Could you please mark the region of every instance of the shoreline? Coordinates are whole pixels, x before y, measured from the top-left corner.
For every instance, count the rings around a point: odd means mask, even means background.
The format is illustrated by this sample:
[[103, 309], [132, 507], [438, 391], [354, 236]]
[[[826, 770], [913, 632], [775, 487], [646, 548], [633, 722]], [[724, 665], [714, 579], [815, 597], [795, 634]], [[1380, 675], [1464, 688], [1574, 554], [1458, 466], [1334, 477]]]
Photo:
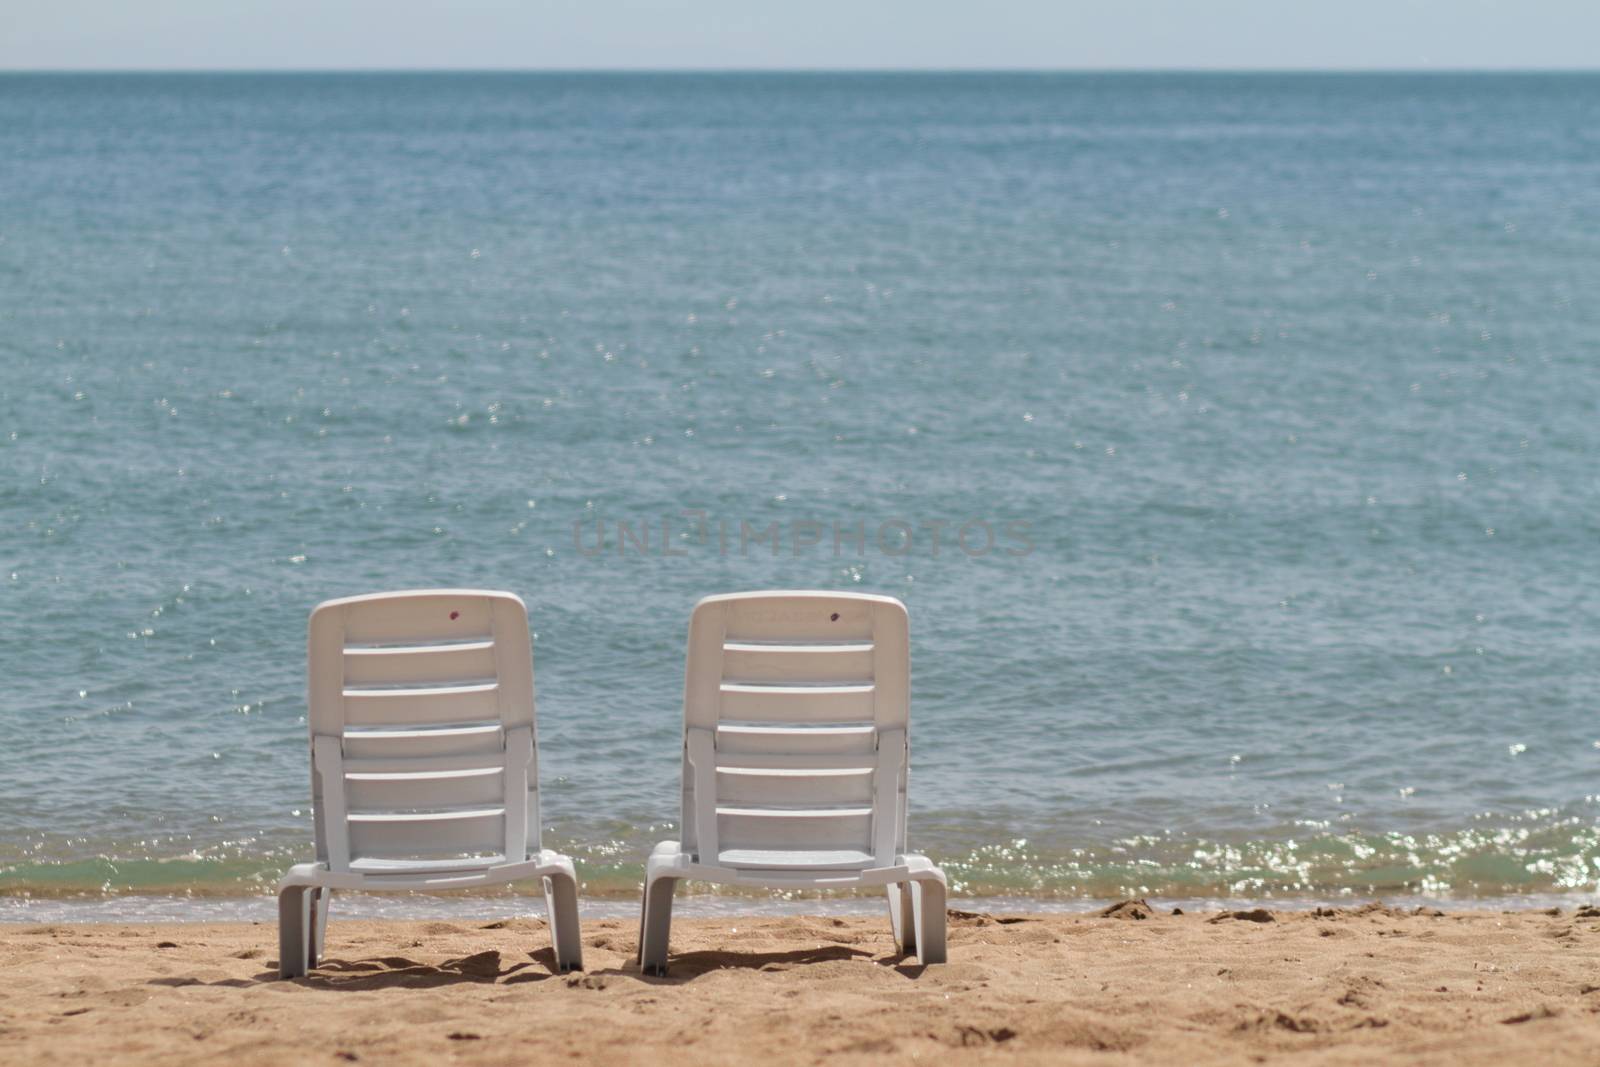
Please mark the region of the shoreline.
[[[277, 904], [274, 895], [189, 895], [128, 893], [108, 896], [0, 896], [0, 927], [53, 923], [122, 924], [276, 922]], [[1149, 904], [1162, 911], [1177, 908], [1187, 913], [1263, 909], [1293, 913], [1381, 905], [1404, 911], [1425, 907], [1449, 912], [1522, 913], [1600, 905], [1600, 891], [1577, 891], [1488, 897], [1451, 897], [1416, 894], [1275, 897], [1269, 896], [1207, 897], [1145, 896]], [[334, 916], [358, 921], [489, 920], [544, 917], [544, 899], [535, 889], [517, 893], [389, 894], [338, 893]], [[882, 894], [836, 895], [679, 891], [675, 898], [674, 915], [688, 918], [777, 917], [807, 915], [830, 917], [877, 916], [886, 912]], [[983, 913], [1080, 917], [1090, 916], [1118, 902], [1112, 899], [1009, 896], [949, 897], [950, 910]], [[641, 902], [638, 894], [589, 896], [580, 893], [580, 913], [585, 920], [637, 918]]]
[[277, 981], [273, 923], [47, 924], [0, 926], [0, 1057], [15, 1062], [200, 1063], [226, 1058], [240, 1067], [278, 1062], [499, 1063], [560, 1054], [603, 1062], [787, 1063], [911, 1061], [952, 1054], [1022, 1063], [1134, 1063], [1359, 1062], [1378, 1058], [1395, 1063], [1589, 1062], [1600, 1039], [1600, 909], [1588, 904], [1555, 914], [1362, 905], [1307, 911], [1256, 909], [1173, 914], [1166, 908], [1127, 901], [1090, 915], [950, 912], [950, 963], [926, 968], [894, 952], [885, 916], [680, 917], [674, 924], [671, 970], [665, 979], [642, 977], [633, 961], [637, 918], [585, 919], [583, 974], [557, 975], [544, 922], [525, 918], [478, 922], [332, 919], [324, 964], [305, 979]]

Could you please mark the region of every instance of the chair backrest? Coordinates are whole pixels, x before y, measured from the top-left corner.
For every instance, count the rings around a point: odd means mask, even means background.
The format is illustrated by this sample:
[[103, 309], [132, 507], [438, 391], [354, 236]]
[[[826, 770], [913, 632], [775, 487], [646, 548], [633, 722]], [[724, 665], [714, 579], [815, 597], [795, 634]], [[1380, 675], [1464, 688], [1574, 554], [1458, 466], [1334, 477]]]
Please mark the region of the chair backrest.
[[446, 589], [383, 593], [332, 600], [319, 605], [309, 617], [308, 698], [317, 855], [334, 870], [401, 872], [447, 863], [520, 862], [539, 849], [533, 674], [527, 612], [520, 598], [507, 592]]
[[909, 688], [908, 618], [904, 605], [892, 597], [823, 591], [776, 591], [713, 596], [700, 601], [692, 615], [686, 666], [683, 822], [684, 848], [708, 865], [794, 871], [889, 866], [904, 848]]

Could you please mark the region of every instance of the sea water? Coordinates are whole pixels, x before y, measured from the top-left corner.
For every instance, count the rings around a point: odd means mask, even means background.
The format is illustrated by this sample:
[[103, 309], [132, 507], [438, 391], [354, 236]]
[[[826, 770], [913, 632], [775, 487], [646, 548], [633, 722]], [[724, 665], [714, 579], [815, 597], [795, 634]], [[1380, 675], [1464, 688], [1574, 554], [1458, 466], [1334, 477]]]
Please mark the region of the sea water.
[[308, 610], [325, 597], [425, 585], [509, 588], [526, 598], [534, 628], [545, 841], [573, 853], [591, 896], [633, 894], [650, 844], [676, 833], [685, 622], [700, 595], [757, 588], [834, 588], [897, 595], [913, 618], [912, 844], [945, 865], [957, 893], [1060, 905], [1128, 894], [1319, 899], [1380, 893], [1451, 899], [1591, 891], [1600, 872], [1600, 473], [1600, 77], [1581, 75], [306, 75], [0, 76], [0, 887], [15, 918], [24, 898], [145, 899], [254, 897], [311, 847], [303, 646]]

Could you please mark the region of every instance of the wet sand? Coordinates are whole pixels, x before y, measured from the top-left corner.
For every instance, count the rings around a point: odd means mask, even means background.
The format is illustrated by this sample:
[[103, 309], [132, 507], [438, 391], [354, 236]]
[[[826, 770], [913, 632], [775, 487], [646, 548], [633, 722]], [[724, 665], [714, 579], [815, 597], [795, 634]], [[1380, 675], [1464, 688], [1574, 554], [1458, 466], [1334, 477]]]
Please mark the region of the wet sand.
[[894, 953], [886, 918], [683, 919], [674, 924], [672, 969], [666, 979], [642, 978], [632, 960], [637, 926], [621, 919], [585, 922], [586, 973], [556, 976], [545, 927], [534, 918], [493, 922], [333, 921], [324, 965], [305, 980], [276, 981], [276, 930], [269, 924], [0, 926], [0, 1062], [11, 1063], [519, 1063], [550, 1056], [600, 1063], [854, 1063], [968, 1061], [1035, 1063], [1600, 1063], [1600, 909], [1509, 913], [1421, 911], [1383, 907], [1174, 915], [1166, 907], [1134, 904], [1087, 916], [951, 914], [950, 964], [925, 968]]

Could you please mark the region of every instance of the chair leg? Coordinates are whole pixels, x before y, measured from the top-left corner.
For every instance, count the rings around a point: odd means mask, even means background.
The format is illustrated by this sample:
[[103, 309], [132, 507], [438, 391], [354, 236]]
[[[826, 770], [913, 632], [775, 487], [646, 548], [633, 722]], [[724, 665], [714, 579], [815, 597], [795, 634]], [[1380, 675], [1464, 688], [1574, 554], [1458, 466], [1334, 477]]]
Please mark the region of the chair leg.
[[662, 976], [666, 975], [673, 895], [678, 878], [662, 877], [646, 884], [642, 910], [639, 949], [639, 963], [644, 974]]
[[310, 900], [310, 921], [308, 925], [307, 969], [315, 969], [325, 954], [326, 936], [329, 909], [333, 890], [326, 888], [318, 887], [308, 890], [307, 894]]
[[907, 883], [891, 883], [886, 886], [894, 941], [897, 951], [906, 955], [915, 955], [917, 945], [910, 887]]
[[279, 898], [279, 972], [282, 979], [302, 977], [307, 973], [310, 953], [310, 887], [294, 885], [282, 888]]
[[947, 958], [946, 947], [946, 886], [936, 879], [919, 879], [910, 884], [917, 957], [923, 965], [946, 963]]
[[574, 878], [563, 873], [545, 877], [543, 881], [549, 923], [558, 972], [581, 971], [583, 967], [581, 931], [579, 919], [577, 888]]

